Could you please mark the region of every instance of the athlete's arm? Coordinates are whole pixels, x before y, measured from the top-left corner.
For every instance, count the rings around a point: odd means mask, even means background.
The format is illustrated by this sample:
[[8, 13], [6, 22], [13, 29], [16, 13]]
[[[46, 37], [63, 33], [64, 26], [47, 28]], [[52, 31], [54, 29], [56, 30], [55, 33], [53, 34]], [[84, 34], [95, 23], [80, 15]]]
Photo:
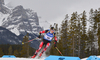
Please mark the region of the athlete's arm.
[[54, 43], [54, 47], [58, 47], [56, 46], [57, 42], [57, 38], [55, 32], [54, 35], [55, 42]]
[[38, 38], [41, 38], [41, 34], [43, 33], [46, 33], [50, 30], [42, 30], [44, 31], [40, 31], [39, 34]]
[[44, 30], [39, 32], [41, 33], [39, 34], [46, 33], [50, 30]]

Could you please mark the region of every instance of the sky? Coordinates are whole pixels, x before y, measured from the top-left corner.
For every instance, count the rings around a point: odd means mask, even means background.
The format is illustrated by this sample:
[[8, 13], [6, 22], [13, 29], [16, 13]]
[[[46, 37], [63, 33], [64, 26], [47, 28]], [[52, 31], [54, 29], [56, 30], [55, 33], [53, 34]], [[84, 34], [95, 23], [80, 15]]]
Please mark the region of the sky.
[[35, 11], [39, 17], [41, 17], [39, 20], [41, 24], [43, 21], [48, 21], [49, 23], [47, 24], [52, 24], [57, 23], [60, 27], [62, 20], [64, 20], [66, 14], [70, 15], [69, 16], [70, 19], [72, 13], [77, 11], [79, 15], [80, 14], [85, 10], [87, 12], [87, 16], [88, 15], [91, 8], [95, 9], [93, 10], [100, 8], [100, 0], [5, 0], [6, 5], [7, 4], [10, 3], [11, 5], [15, 7], [16, 6], [21, 5], [25, 8], [29, 8]]

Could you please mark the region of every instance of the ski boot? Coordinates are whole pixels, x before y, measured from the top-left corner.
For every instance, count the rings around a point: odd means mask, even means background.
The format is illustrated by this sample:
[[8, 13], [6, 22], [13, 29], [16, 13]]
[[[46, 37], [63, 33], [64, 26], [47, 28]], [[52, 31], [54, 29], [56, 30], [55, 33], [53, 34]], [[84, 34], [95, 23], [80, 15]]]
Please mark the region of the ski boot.
[[43, 53], [40, 53], [39, 57], [37, 58], [41, 58], [41, 57]]
[[30, 58], [35, 58], [37, 54], [35, 54]]

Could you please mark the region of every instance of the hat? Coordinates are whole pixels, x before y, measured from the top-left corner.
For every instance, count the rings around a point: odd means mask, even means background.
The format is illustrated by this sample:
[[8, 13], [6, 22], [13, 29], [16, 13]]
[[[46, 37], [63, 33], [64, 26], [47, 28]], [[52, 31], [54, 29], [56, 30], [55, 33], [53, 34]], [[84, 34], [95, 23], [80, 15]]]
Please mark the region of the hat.
[[51, 30], [54, 30], [54, 27], [51, 27]]

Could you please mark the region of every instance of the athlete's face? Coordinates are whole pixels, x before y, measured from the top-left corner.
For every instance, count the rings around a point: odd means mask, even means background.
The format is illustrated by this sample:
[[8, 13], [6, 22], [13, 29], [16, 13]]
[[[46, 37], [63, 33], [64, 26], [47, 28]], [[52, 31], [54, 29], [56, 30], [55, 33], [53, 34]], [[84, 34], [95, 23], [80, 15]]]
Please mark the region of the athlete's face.
[[50, 30], [51, 33], [55, 32], [53, 31], [55, 30]]

